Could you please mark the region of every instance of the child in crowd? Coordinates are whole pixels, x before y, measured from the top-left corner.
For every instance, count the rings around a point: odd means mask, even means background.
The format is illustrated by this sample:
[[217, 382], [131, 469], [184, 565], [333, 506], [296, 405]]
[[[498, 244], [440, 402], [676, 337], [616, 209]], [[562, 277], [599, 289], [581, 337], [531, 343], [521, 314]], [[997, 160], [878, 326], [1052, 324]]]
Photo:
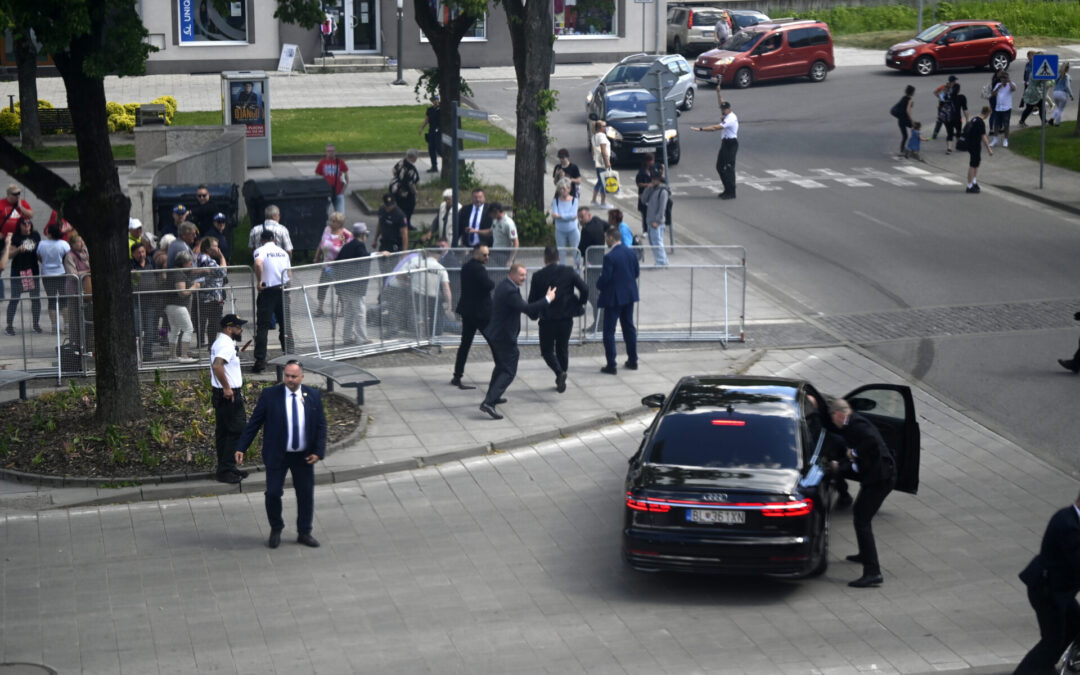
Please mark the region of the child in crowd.
[[917, 121], [912, 121], [911, 132], [904, 155], [907, 158], [912, 158], [920, 161], [924, 161], [921, 157], [920, 150], [921, 144], [921, 140], [926, 140], [921, 138], [921, 123]]

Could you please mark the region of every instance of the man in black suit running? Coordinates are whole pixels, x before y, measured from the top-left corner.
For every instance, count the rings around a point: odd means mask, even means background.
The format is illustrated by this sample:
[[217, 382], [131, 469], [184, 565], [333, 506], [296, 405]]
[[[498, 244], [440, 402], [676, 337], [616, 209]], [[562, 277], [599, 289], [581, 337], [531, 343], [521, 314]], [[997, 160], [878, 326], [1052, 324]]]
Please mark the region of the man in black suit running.
[[[542, 357], [556, 375], [556, 392], [565, 392], [568, 367], [568, 344], [573, 328], [574, 318], [582, 313], [589, 294], [588, 286], [571, 267], [559, 264], [559, 249], [553, 245], [548, 245], [544, 251], [545, 267], [534, 273], [527, 302], [535, 302], [544, 297], [544, 289], [555, 287], [557, 298], [552, 303], [541, 309], [539, 320], [539, 344]], [[572, 292], [575, 287], [578, 291], [577, 296]]]
[[492, 305], [491, 292], [495, 285], [485, 265], [490, 255], [488, 246], [478, 245], [473, 250], [472, 257], [461, 267], [460, 276], [461, 290], [456, 311], [462, 318], [461, 338], [456, 358], [451, 384], [463, 390], [474, 389], [476, 387], [463, 384], [461, 379], [476, 331], [484, 331], [490, 318]]
[[492, 305], [492, 313], [485, 335], [491, 349], [495, 363], [487, 393], [480, 410], [494, 419], [502, 419], [502, 415], [497, 412], [495, 406], [506, 401], [501, 397], [515, 377], [519, 358], [517, 340], [520, 329], [520, 315], [524, 313], [535, 320], [541, 309], [555, 300], [556, 287], [549, 287], [544, 297], [528, 305], [520, 294], [520, 287], [524, 284], [527, 274], [525, 267], [518, 262], [510, 266], [508, 275], [495, 289]]
[[1040, 632], [1040, 640], [1026, 655], [1016, 669], [1014, 675], [1041, 673], [1050, 673], [1057, 659], [1068, 644], [1080, 632], [1080, 606], [1075, 598], [1080, 588], [1080, 495], [1074, 503], [1058, 511], [1051, 517], [1043, 537], [1039, 552], [1019, 575], [1027, 587], [1028, 599], [1035, 612]]

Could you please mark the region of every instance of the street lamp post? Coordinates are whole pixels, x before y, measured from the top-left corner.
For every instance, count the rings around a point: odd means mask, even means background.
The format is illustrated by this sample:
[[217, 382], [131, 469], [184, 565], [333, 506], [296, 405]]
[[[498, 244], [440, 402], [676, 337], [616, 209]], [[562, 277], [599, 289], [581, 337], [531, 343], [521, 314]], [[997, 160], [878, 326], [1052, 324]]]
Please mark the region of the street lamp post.
[[397, 79], [391, 84], [396, 85], [407, 85], [403, 78], [402, 54], [403, 34], [403, 0], [396, 0], [397, 16]]

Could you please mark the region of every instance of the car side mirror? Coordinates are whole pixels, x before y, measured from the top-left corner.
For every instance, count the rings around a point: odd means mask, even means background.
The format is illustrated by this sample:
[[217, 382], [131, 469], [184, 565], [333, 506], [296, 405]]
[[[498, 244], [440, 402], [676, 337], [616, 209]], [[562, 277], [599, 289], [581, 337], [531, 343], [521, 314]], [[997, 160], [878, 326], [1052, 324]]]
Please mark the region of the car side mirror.
[[658, 408], [662, 407], [666, 399], [665, 395], [661, 393], [656, 393], [643, 397], [641, 400], [642, 405], [652, 408]]

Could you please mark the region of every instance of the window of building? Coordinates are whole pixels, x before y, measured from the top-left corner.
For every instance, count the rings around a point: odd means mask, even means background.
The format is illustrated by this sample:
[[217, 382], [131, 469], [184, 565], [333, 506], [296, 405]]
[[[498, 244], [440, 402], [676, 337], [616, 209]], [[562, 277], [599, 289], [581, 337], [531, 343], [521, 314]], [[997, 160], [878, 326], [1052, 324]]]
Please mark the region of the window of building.
[[554, 0], [554, 33], [560, 37], [577, 36], [588, 37], [617, 35], [617, 6], [615, 0]]
[[[476, 41], [486, 41], [486, 13], [477, 19], [470, 30], [466, 32], [462, 39], [463, 42]], [[435, 9], [440, 25], [445, 25], [454, 19], [459, 15], [458, 11], [447, 6], [441, 2], [438, 2]], [[429, 42], [426, 36], [420, 30], [420, 40], [423, 44]]]
[[178, 16], [178, 27], [179, 45], [184, 46], [217, 46], [229, 44], [249, 44], [249, 33], [247, 0], [230, 0], [224, 11], [219, 12], [211, 0], [176, 0]]

